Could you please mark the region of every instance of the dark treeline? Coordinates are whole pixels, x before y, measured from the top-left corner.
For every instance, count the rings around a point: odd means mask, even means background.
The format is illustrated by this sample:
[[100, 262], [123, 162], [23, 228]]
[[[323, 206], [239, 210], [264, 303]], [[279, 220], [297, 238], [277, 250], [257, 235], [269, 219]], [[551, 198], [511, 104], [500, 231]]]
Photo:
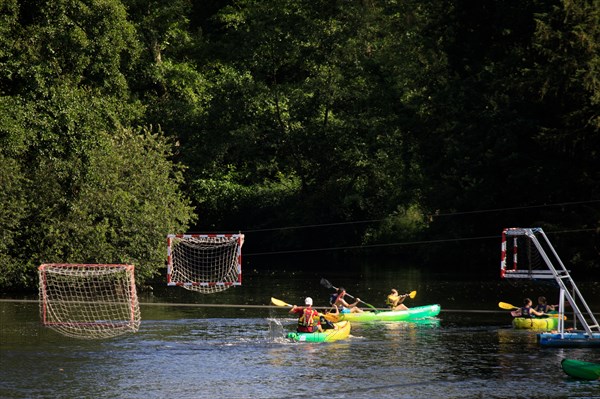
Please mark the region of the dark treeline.
[[500, 235], [503, 227], [543, 227], [567, 263], [578, 268], [598, 273], [600, 252], [600, 0], [451, 1], [211, 0], [1, 0], [0, 5], [0, 227], [0, 287], [8, 288], [35, 287], [36, 267], [45, 262], [135, 263], [138, 281], [149, 280], [165, 263], [165, 235], [172, 232], [249, 231], [244, 251], [257, 254], [324, 248], [366, 256], [412, 256], [433, 265], [450, 262], [463, 270], [498, 266], [500, 241], [480, 238]]

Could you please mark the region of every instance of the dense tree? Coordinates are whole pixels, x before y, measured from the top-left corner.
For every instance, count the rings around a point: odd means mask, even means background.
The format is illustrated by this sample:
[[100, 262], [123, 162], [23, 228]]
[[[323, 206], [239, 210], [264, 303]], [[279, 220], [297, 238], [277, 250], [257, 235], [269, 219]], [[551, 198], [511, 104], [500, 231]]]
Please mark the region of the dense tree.
[[[535, 14], [536, 28], [533, 45], [538, 57], [536, 64], [526, 76], [535, 82], [534, 89], [543, 114], [539, 119], [539, 129], [533, 139], [545, 155], [540, 168], [546, 186], [552, 189], [537, 193], [552, 202], [566, 199], [573, 201], [598, 199], [600, 195], [600, 170], [598, 166], [600, 158], [600, 2], [595, 0], [576, 2], [564, 1], [554, 5], [547, 12]], [[542, 213], [541, 219], [548, 221], [551, 228], [576, 228], [596, 231], [582, 235], [567, 236], [562, 241], [565, 247], [575, 248], [569, 260], [576, 264], [585, 264], [589, 269], [598, 267], [597, 259], [600, 252], [600, 207], [586, 205], [575, 210], [553, 210]]]
[[[409, 83], [416, 78], [408, 72], [420, 72], [419, 63], [406, 56], [391, 57], [386, 53], [394, 45], [396, 51], [408, 53], [415, 50], [411, 41], [396, 43], [386, 37], [387, 29], [398, 21], [395, 14], [378, 6], [324, 2], [273, 2], [239, 1], [231, 6], [223, 7], [215, 18], [220, 22], [222, 34], [207, 36], [206, 41], [215, 58], [199, 61], [207, 86], [208, 101], [198, 129], [182, 139], [182, 158], [190, 167], [188, 181], [195, 199], [212, 224], [199, 224], [205, 228], [236, 228], [241, 220], [252, 227], [344, 221], [357, 219], [382, 217], [414, 203], [419, 173], [412, 149], [403, 132], [415, 112], [408, 103], [416, 88]], [[335, 242], [361, 242], [364, 228], [335, 234]], [[314, 235], [296, 239], [296, 245], [311, 245]], [[401, 59], [405, 68], [391, 65]], [[401, 71], [400, 76], [387, 73]]]
[[[0, 286], [31, 284], [36, 265], [43, 261], [135, 262], [142, 282], [160, 268], [164, 233], [187, 230], [266, 230], [270, 232], [246, 243], [266, 250], [303, 249], [498, 235], [503, 227], [538, 225], [549, 231], [578, 230], [582, 232], [557, 241], [569, 249], [574, 264], [597, 268], [600, 172], [598, 168], [600, 83], [598, 79], [600, 31], [598, 0], [506, 1], [423, 0], [383, 1], [230, 0], [226, 1], [152, 0], [7, 0], [0, 3], [0, 225], [5, 239], [0, 243]], [[441, 259], [449, 256], [466, 266], [497, 258], [496, 250], [483, 242], [462, 240], [459, 245], [422, 246], [419, 258]], [[323, 224], [319, 230], [278, 228]], [[539, 206], [558, 203], [583, 203], [577, 206]]]
[[167, 233], [180, 230], [192, 220], [192, 210], [180, 191], [181, 169], [172, 163], [170, 145], [158, 130], [133, 128], [144, 112], [144, 106], [130, 96], [126, 77], [133, 68], [137, 43], [121, 3], [117, 1], [66, 2], [12, 2], [2, 12], [7, 23], [0, 40], [7, 45], [0, 61], [1, 79], [0, 106], [2, 110], [0, 132], [3, 192], [1, 222], [6, 239], [1, 248], [0, 265], [2, 269], [0, 285], [18, 287], [32, 284], [36, 266], [43, 262], [74, 262], [97, 263], [133, 262], [141, 283], [164, 265], [164, 238]]
[[[597, 118], [590, 76], [596, 76], [598, 2], [546, 2], [530, 1], [517, 3], [452, 1], [439, 17], [433, 31], [448, 33], [441, 36], [440, 45], [447, 57], [447, 83], [432, 95], [432, 112], [426, 120], [426, 132], [416, 139], [421, 143], [422, 164], [428, 183], [424, 185], [424, 207], [433, 213], [437, 210], [446, 216], [434, 219], [429, 232], [431, 238], [465, 237], [498, 234], [503, 227], [539, 225], [550, 231], [565, 228], [578, 230], [598, 227], [598, 209], [595, 205], [569, 209], [534, 207], [541, 204], [596, 200], [599, 177], [591, 162], [597, 163], [598, 128], [589, 122]], [[446, 257], [450, 246], [454, 249], [456, 258], [467, 252], [472, 259], [485, 258], [490, 246], [452, 243], [439, 252]], [[593, 248], [599, 237], [589, 231], [573, 237], [575, 241], [586, 242], [585, 247]], [[498, 209], [502, 211], [462, 214], [462, 211]], [[508, 212], [506, 208], [523, 208]]]

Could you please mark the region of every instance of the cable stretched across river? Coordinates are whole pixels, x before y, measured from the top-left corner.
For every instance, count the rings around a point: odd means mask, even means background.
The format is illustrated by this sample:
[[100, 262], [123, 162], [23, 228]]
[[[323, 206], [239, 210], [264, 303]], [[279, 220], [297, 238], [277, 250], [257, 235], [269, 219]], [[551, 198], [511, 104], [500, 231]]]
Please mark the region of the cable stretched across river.
[[[279, 307], [272, 305], [248, 304], [219, 304], [197, 303], [180, 303], [158, 302], [140, 302], [139, 306], [152, 306], [175, 307], [218, 308], [235, 308], [242, 309], [246, 308], [259, 309], [280, 309]], [[505, 313], [507, 312], [502, 310], [470, 309], [448, 309], [442, 308], [442, 313], [446, 312], [449, 313]], [[0, 303], [4, 302], [9, 303], [38, 303], [38, 299], [0, 299]], [[328, 309], [331, 307], [317, 307], [315, 309]], [[389, 310], [388, 308], [376, 308], [382, 311]]]

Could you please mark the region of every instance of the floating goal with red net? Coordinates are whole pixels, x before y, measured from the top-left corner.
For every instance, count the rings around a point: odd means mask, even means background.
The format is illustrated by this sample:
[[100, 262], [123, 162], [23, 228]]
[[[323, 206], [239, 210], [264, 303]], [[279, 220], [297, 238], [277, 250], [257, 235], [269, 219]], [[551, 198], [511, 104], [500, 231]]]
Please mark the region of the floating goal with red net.
[[89, 339], [114, 337], [127, 333], [138, 331], [141, 320], [134, 275], [134, 266], [123, 264], [43, 264], [38, 268], [39, 278], [39, 299], [42, 324], [66, 336]]
[[242, 247], [244, 240], [244, 234], [172, 234], [167, 237], [168, 250], [167, 255], [167, 284], [171, 286], [179, 286], [192, 291], [207, 294], [223, 291], [233, 286], [239, 286], [242, 282]]

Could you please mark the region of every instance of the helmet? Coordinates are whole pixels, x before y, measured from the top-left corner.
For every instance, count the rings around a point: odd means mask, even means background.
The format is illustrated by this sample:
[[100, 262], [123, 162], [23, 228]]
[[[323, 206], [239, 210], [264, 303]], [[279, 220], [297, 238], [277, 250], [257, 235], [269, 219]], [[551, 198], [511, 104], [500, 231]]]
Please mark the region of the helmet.
[[310, 306], [312, 306], [313, 302], [312, 298], [311, 297], [307, 297], [305, 300], [305, 305]]

